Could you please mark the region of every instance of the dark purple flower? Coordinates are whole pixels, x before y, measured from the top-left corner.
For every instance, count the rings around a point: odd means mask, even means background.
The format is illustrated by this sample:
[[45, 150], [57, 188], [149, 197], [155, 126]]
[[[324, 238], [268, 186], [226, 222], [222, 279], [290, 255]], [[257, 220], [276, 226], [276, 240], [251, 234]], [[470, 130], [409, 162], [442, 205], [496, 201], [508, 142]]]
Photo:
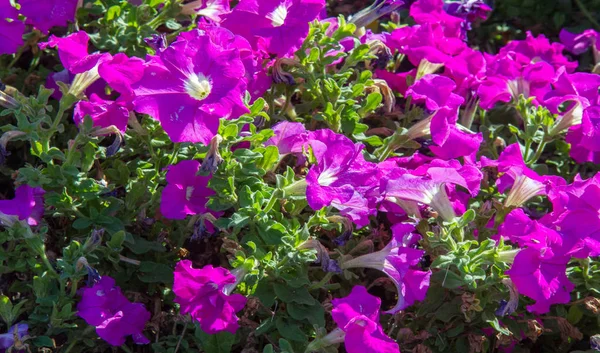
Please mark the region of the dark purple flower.
[[25, 30], [25, 24], [18, 19], [18, 12], [11, 4], [9, 0], [3, 0], [0, 4], [0, 55], [5, 54], [14, 54], [23, 43], [22, 37]]
[[78, 0], [46, 0], [42, 1], [34, 0], [19, 0], [19, 4], [21, 7], [21, 12], [26, 18], [25, 23], [33, 26], [45, 34], [47, 34], [52, 27], [57, 26], [65, 27], [69, 22], [73, 22], [75, 19], [75, 15], [78, 3]]
[[[0, 353], [5, 353], [8, 348], [12, 347], [15, 343], [14, 336], [16, 328], [18, 338], [21, 339], [28, 335], [28, 325], [25, 323], [20, 323], [15, 325], [14, 325], [9, 328], [6, 333], [0, 335]], [[15, 350], [13, 348], [13, 353]]]
[[77, 304], [78, 315], [86, 321], [89, 325], [96, 326], [96, 331], [98, 335], [112, 346], [120, 346], [124, 344], [127, 336], [131, 336], [136, 344], [148, 344], [149, 340], [142, 333], [146, 323], [150, 318], [150, 312], [145, 308], [143, 304], [135, 303], [131, 303], [121, 292], [120, 288], [115, 285], [115, 281], [111, 277], [103, 276], [99, 282], [92, 287], [79, 290], [82, 297], [81, 301]]
[[[31, 187], [25, 184], [17, 187], [15, 191], [15, 197], [10, 200], [0, 200], [0, 215], [3, 214], [9, 217], [14, 216], [20, 220], [26, 220], [29, 225], [38, 225], [44, 213], [44, 197], [45, 191], [39, 187]], [[0, 216], [3, 224], [6, 220], [5, 217]]]

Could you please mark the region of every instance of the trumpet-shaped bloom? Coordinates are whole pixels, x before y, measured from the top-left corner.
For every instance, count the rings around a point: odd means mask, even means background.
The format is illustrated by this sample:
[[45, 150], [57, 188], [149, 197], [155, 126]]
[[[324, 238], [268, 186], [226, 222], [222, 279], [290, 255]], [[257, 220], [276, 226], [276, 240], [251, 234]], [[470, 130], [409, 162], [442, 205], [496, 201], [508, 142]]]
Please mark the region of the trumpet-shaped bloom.
[[170, 165], [166, 175], [167, 185], [162, 193], [161, 200], [161, 212], [164, 217], [171, 219], [183, 219], [188, 215], [194, 215], [208, 212], [206, 205], [210, 196], [215, 192], [207, 186], [211, 176], [201, 176], [197, 175], [201, 165], [198, 161], [192, 160], [184, 160], [175, 165]]
[[86, 321], [89, 325], [96, 326], [96, 331], [98, 335], [112, 346], [120, 346], [124, 344], [127, 336], [131, 336], [136, 344], [146, 344], [150, 342], [142, 333], [146, 323], [150, 318], [150, 312], [145, 308], [143, 304], [135, 303], [131, 303], [122, 293], [119, 287], [115, 286], [115, 281], [110, 277], [104, 276], [93, 287], [80, 290], [82, 298], [77, 307], [78, 315]]
[[505, 201], [505, 206], [519, 206], [528, 200], [535, 196], [547, 194], [549, 188], [555, 185], [561, 185], [565, 183], [563, 178], [556, 176], [541, 176], [527, 167], [524, 161], [519, 144], [512, 144], [505, 149], [501, 154], [497, 162], [498, 172], [503, 173], [496, 183], [499, 191], [502, 193], [511, 188]]
[[4, 1], [0, 2], [0, 55], [5, 54], [14, 54], [23, 43], [22, 37], [25, 30], [25, 24], [18, 19], [18, 11], [11, 5], [10, 1]]
[[245, 69], [240, 57], [240, 51], [233, 46], [234, 37], [201, 30], [196, 30], [185, 34], [156, 56], [150, 56], [145, 68], [142, 79], [132, 86], [135, 96], [134, 103], [136, 111], [147, 114], [158, 120], [173, 142], [201, 142], [207, 145], [217, 132], [220, 118], [235, 118], [248, 111], [244, 104], [242, 97], [246, 88]]
[[231, 289], [235, 286], [236, 278], [231, 272], [224, 268], [208, 265], [200, 269], [193, 268], [191, 262], [187, 260], [178, 261], [175, 269], [173, 290], [176, 296], [175, 302], [179, 303], [182, 314], [189, 314], [200, 323], [202, 330], [209, 334], [215, 334], [224, 330], [234, 334], [239, 327], [236, 313], [244, 308], [247, 299], [240, 294], [230, 294]]
[[[67, 84], [71, 84], [75, 76], [66, 69], [59, 72], [55, 72], [48, 75], [45, 86], [49, 89], [55, 89], [51, 96], [57, 100], [61, 100], [62, 94], [58, 85], [58, 81]], [[85, 92], [86, 96], [90, 97], [94, 94], [103, 99], [109, 99], [109, 96], [105, 92], [106, 83], [103, 79], [99, 79], [89, 86]]]
[[[25, 184], [17, 187], [15, 191], [15, 197], [10, 200], [0, 200], [0, 214], [3, 214], [9, 217], [14, 216], [21, 220], [27, 221], [28, 225], [37, 225], [43, 216], [44, 212], [44, 197], [45, 191], [39, 187], [31, 187]], [[0, 217], [0, 219], [5, 217]]]
[[289, 122], [286, 121], [279, 123], [273, 127], [274, 136], [265, 142], [266, 147], [273, 145], [277, 147], [280, 155], [293, 154], [300, 157], [307, 144], [309, 138], [309, 134], [302, 123]]
[[372, 268], [383, 272], [388, 275], [395, 285], [398, 291], [398, 301], [396, 305], [386, 313], [393, 314], [411, 305], [416, 301], [424, 299], [428, 289], [431, 272], [420, 271], [416, 269], [425, 251], [414, 249], [413, 247], [419, 241], [420, 237], [412, 233], [414, 230], [414, 226], [407, 224], [397, 224], [392, 229], [393, 237], [386, 247], [380, 251], [360, 256], [342, 263], [340, 265], [342, 269], [357, 268]]
[[561, 67], [565, 67], [568, 72], [572, 72], [577, 68], [578, 63], [573, 61], [569, 61], [567, 57], [563, 55], [564, 45], [557, 43], [552, 43], [543, 35], [541, 35], [534, 37], [531, 32], [527, 32], [526, 40], [513, 40], [503, 47], [498, 53], [501, 57], [506, 55], [511, 52], [517, 53], [528, 58], [528, 63], [544, 62], [550, 64], [556, 71]]
[[66, 27], [69, 22], [73, 22], [75, 19], [75, 15], [78, 3], [78, 0], [47, 0], [42, 2], [35, 0], [20, 0], [21, 12], [26, 18], [25, 23], [33, 26], [45, 34], [47, 34], [52, 27], [57, 26]]
[[85, 116], [89, 115], [94, 122], [94, 126], [106, 128], [112, 125], [118, 128], [121, 132], [125, 132], [129, 116], [129, 112], [131, 108], [125, 100], [121, 99], [114, 101], [105, 100], [94, 94], [92, 94], [89, 101], [81, 101], [76, 104], [74, 111], [74, 120], [77, 126], [84, 121]]
[[380, 299], [369, 294], [364, 286], [354, 286], [351, 292], [347, 297], [339, 299], [333, 299], [332, 304], [333, 304], [332, 317], [338, 326], [343, 332], [345, 346], [348, 353], [399, 353], [399, 349], [398, 344], [384, 333], [379, 323], [379, 312], [381, 303]]
[[[231, 13], [224, 16], [223, 26], [235, 33], [243, 36], [251, 43], [254, 48], [263, 50], [281, 57], [293, 54], [301, 45], [308, 33], [310, 21], [315, 20], [325, 5], [325, 0], [241, 0]], [[247, 26], [250, 22], [253, 26]]]
[[182, 13], [188, 15], [196, 14], [197, 15], [206, 17], [213, 21], [217, 23], [221, 22], [221, 16], [222, 16], [230, 12], [230, 0], [195, 0], [182, 5]]

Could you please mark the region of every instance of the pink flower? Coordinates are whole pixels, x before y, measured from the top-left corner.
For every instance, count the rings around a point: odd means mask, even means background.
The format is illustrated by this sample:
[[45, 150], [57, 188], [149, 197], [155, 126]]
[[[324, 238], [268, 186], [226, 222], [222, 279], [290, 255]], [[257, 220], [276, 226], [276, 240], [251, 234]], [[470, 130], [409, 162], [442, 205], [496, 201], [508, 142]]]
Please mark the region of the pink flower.
[[66, 27], [69, 22], [74, 22], [76, 10], [78, 4], [78, 0], [46, 0], [42, 1], [34, 0], [19, 0], [19, 4], [21, 7], [21, 12], [26, 18], [25, 23], [33, 26], [41, 31], [42, 33], [47, 34], [52, 27], [57, 26]]
[[175, 302], [179, 303], [182, 314], [189, 314], [200, 323], [202, 330], [209, 334], [215, 334], [224, 330], [234, 334], [239, 327], [236, 313], [244, 308], [247, 299], [240, 294], [229, 294], [236, 282], [236, 278], [230, 271], [221, 267], [213, 268], [212, 264], [200, 269], [193, 269], [191, 261], [183, 260], [178, 262], [175, 269], [173, 290], [176, 296]]
[[157, 56], [150, 56], [145, 68], [142, 79], [132, 86], [135, 96], [134, 103], [136, 111], [147, 114], [158, 120], [173, 142], [201, 142], [207, 145], [217, 132], [220, 118], [236, 118], [248, 111], [243, 102], [243, 93], [246, 89], [245, 69], [240, 57], [240, 51], [234, 46], [235, 38], [225, 30], [219, 32], [196, 30], [183, 34], [165, 50], [159, 51]]
[[407, 224], [398, 224], [392, 227], [393, 238], [386, 246], [385, 248], [377, 252], [366, 254], [344, 262], [340, 264], [341, 269], [360, 268], [372, 268], [383, 272], [388, 275], [398, 290], [398, 301], [396, 305], [386, 313], [393, 314], [412, 305], [415, 301], [424, 299], [428, 289], [431, 271], [421, 271], [416, 269], [425, 251], [412, 248], [420, 241], [420, 236], [412, 233], [414, 230], [414, 226]]
[[590, 47], [592, 47], [596, 57], [597, 55], [597, 62], [600, 57], [598, 53], [600, 50], [600, 33], [592, 29], [586, 30], [579, 34], [572, 33], [566, 30], [567, 29], [562, 29], [559, 35], [559, 39], [565, 47], [565, 49], [576, 55], [579, 55], [583, 53]]
[[332, 316], [342, 333], [337, 334], [344, 340], [346, 351], [349, 353], [400, 353], [398, 344], [384, 333], [379, 323], [379, 311], [381, 303], [380, 299], [369, 294], [364, 286], [354, 286], [351, 292], [347, 297], [339, 299], [333, 299], [332, 303], [333, 305]]
[[121, 132], [125, 132], [129, 116], [129, 112], [130, 108], [125, 100], [120, 99], [116, 101], [112, 101], [104, 100], [95, 94], [91, 94], [90, 101], [81, 101], [76, 104], [74, 111], [74, 121], [78, 127], [83, 122], [86, 115], [89, 115], [93, 121], [93, 125], [99, 127], [106, 128], [113, 125], [118, 128]]
[[98, 53], [88, 54], [88, 47], [89, 37], [87, 33], [83, 31], [79, 31], [64, 37], [57, 37], [53, 35], [50, 36], [47, 42], [38, 44], [42, 50], [48, 47], [54, 47], [58, 49], [59, 58], [64, 67], [70, 72], [74, 74], [82, 73], [93, 69], [100, 62], [108, 60], [111, 56], [107, 53]]
[[303, 150], [306, 146], [309, 138], [309, 134], [302, 123], [289, 122], [285, 121], [279, 123], [273, 127], [274, 136], [265, 142], [266, 147], [273, 145], [277, 147], [280, 155], [294, 154], [298, 157], [302, 157]]
[[203, 16], [208, 18], [218, 24], [221, 20], [221, 16], [226, 14], [230, 12], [230, 0], [195, 0], [182, 5], [182, 13], [188, 15], [197, 14], [195, 15]]
[[17, 219], [21, 221], [26, 221], [28, 224], [33, 226], [38, 225], [42, 218], [44, 213], [44, 197], [45, 191], [39, 187], [31, 187], [25, 184], [17, 187], [15, 191], [15, 197], [10, 200], [0, 200], [0, 223], [7, 225], [11, 225]]
[[529, 63], [544, 62], [550, 64], [556, 71], [561, 67], [565, 67], [568, 72], [572, 72], [578, 67], [578, 62], [570, 61], [563, 54], [564, 46], [559, 43], [550, 43], [548, 39], [543, 35], [539, 35], [538, 37], [534, 37], [531, 32], [527, 32], [527, 36], [525, 40], [514, 40], [510, 42], [499, 51], [499, 56], [502, 57], [511, 52], [526, 56]]
[[[222, 26], [246, 38], [254, 48], [263, 50], [281, 57], [293, 54], [301, 45], [308, 33], [310, 21], [315, 20], [325, 5], [325, 0], [241, 0], [231, 13], [225, 16]], [[253, 26], [247, 26], [250, 22]]]
[[89, 325], [96, 326], [96, 331], [98, 335], [112, 346], [120, 346], [124, 344], [126, 337], [131, 335], [136, 344], [148, 344], [149, 340], [142, 333], [146, 323], [150, 318], [151, 314], [142, 304], [129, 302], [126, 297], [122, 294], [120, 288], [116, 286], [113, 278], [104, 275], [97, 284], [90, 288], [85, 288], [80, 291], [82, 298], [77, 307], [78, 315], [86, 321]]
[[25, 30], [25, 24], [18, 19], [18, 12], [11, 4], [9, 0], [4, 0], [0, 2], [0, 55], [5, 54], [14, 54], [23, 43], [22, 37]]
[[196, 175], [200, 168], [200, 162], [193, 160], [185, 160], [173, 165], [169, 166], [166, 177], [167, 185], [162, 192], [160, 209], [163, 216], [170, 219], [184, 219], [188, 215], [202, 214], [208, 212], [206, 205], [210, 196], [215, 192], [207, 186], [211, 176], [206, 176]]

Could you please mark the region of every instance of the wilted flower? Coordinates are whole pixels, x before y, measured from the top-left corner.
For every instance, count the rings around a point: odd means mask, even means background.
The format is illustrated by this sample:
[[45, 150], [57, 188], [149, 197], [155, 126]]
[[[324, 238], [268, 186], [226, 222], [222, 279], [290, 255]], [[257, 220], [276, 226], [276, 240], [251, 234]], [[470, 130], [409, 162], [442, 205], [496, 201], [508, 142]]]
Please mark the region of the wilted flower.
[[187, 260], [178, 261], [175, 269], [173, 290], [176, 296], [175, 302], [179, 303], [183, 314], [189, 313], [194, 319], [198, 321], [203, 331], [210, 334], [226, 331], [234, 334], [239, 327], [236, 313], [244, 308], [247, 299], [242, 294], [230, 294], [233, 289], [230, 285], [236, 283], [236, 277], [226, 269], [221, 267], [214, 268], [211, 264], [199, 269], [194, 269], [191, 262]]
[[158, 120], [173, 142], [201, 142], [207, 145], [217, 132], [220, 118], [236, 118], [248, 111], [241, 97], [246, 88], [245, 69], [240, 57], [240, 52], [235, 46], [236, 39], [227, 29], [209, 30], [196, 30], [182, 34], [167, 49], [158, 52], [156, 56], [149, 56], [142, 79], [133, 85], [135, 96], [134, 103], [136, 111], [147, 114]]
[[316, 263], [321, 265], [322, 270], [325, 272], [329, 272], [340, 273], [342, 272], [337, 262], [337, 261], [331, 259], [328, 250], [316, 239], [309, 239], [297, 247], [297, 249], [311, 249], [316, 251], [317, 258]]
[[162, 192], [160, 209], [163, 216], [170, 219], [183, 219], [188, 215], [193, 215], [207, 212], [206, 204], [210, 196], [214, 194], [213, 190], [207, 187], [211, 176], [205, 176], [197, 175], [200, 168], [200, 162], [193, 160], [185, 160], [173, 165], [169, 166], [166, 177], [167, 185]]
[[496, 311], [496, 315], [500, 316], [504, 316], [509, 315], [516, 311], [519, 301], [519, 294], [518, 290], [515, 286], [510, 279], [505, 278], [501, 281], [509, 290], [509, 301], [503, 300], [501, 301], [500, 306]]
[[0, 335], [0, 352], [4, 353], [4, 352], [15, 344], [15, 329], [17, 335], [19, 339], [23, 339], [24, 337], [28, 335], [28, 325], [25, 323], [20, 323], [15, 325], [14, 325], [9, 328], [6, 333]]
[[[325, 0], [241, 0], [232, 12], [224, 16], [222, 26], [246, 38], [254, 48], [263, 50], [281, 57], [293, 54], [301, 45], [309, 30], [309, 23], [316, 18], [325, 5]], [[253, 26], [247, 26], [250, 22]]]
[[82, 298], [77, 307], [78, 315], [86, 321], [89, 325], [96, 326], [96, 331], [98, 335], [112, 346], [120, 346], [124, 344], [126, 337], [131, 335], [136, 344], [146, 344], [150, 342], [142, 333], [146, 323], [150, 318], [150, 312], [145, 308], [143, 304], [135, 303], [131, 303], [121, 292], [120, 288], [115, 285], [115, 281], [111, 277], [103, 276], [98, 283], [89, 288], [83, 288], [80, 292]]
[[0, 2], [0, 33], [2, 33], [2, 39], [0, 42], [0, 55], [5, 54], [14, 54], [23, 43], [22, 37], [25, 30], [25, 24], [18, 19], [18, 11], [12, 6], [10, 1], [5, 0], [5, 1]]
[[201, 173], [209, 173], [213, 174], [217, 171], [218, 167], [223, 161], [223, 160], [219, 152], [219, 145], [223, 139], [220, 135], [215, 135], [211, 140], [209, 144], [209, 149], [205, 157], [202, 162], [200, 169]]
[[384, 333], [379, 321], [379, 312], [381, 303], [380, 299], [369, 294], [364, 286], [354, 286], [351, 292], [347, 297], [338, 299], [333, 299], [332, 303], [333, 305], [332, 316], [338, 327], [326, 336], [310, 343], [307, 352], [311, 352], [330, 345], [343, 342], [348, 353], [400, 353], [398, 344]]
[[415, 249], [412, 247], [418, 243], [420, 236], [413, 234], [414, 226], [407, 224], [398, 224], [392, 227], [393, 238], [381, 251], [360, 256], [343, 262], [339, 265], [342, 269], [359, 268], [371, 268], [379, 270], [388, 275], [395, 285], [398, 291], [398, 301], [396, 305], [386, 313], [395, 313], [413, 304], [415, 301], [424, 299], [428, 288], [431, 271], [422, 271], [415, 269], [419, 263], [425, 251]]
[[11, 200], [0, 200], [0, 223], [6, 223], [6, 216], [11, 219], [13, 215], [17, 220], [25, 221], [30, 225], [34, 226], [39, 224], [44, 213], [44, 197], [45, 191], [39, 187], [31, 187], [25, 184], [17, 187], [15, 191], [15, 197]]

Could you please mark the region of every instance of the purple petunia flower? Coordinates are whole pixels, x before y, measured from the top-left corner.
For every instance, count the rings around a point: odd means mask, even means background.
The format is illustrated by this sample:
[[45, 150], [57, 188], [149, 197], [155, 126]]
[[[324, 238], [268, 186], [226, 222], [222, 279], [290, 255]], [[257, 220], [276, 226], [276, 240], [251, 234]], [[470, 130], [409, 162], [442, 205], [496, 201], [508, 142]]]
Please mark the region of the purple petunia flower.
[[279, 123], [273, 127], [274, 136], [265, 142], [266, 147], [272, 145], [277, 147], [280, 155], [283, 156], [289, 154], [293, 154], [299, 157], [301, 157], [309, 138], [309, 134], [302, 123], [289, 122], [286, 121]]
[[[310, 21], [315, 20], [325, 5], [325, 0], [241, 0], [230, 14], [225, 15], [222, 26], [246, 38], [254, 48], [263, 50], [281, 57], [292, 55], [301, 45], [308, 33]], [[246, 26], [251, 22], [253, 26]]]
[[246, 89], [245, 69], [240, 57], [240, 52], [235, 45], [236, 39], [228, 30], [221, 29], [213, 31], [197, 30], [182, 34], [175, 42], [156, 56], [149, 56], [142, 79], [133, 85], [135, 96], [134, 103], [136, 111], [147, 114], [158, 120], [173, 142], [201, 142], [207, 145], [217, 132], [220, 118], [236, 118], [248, 111], [243, 101], [243, 93]]
[[17, 187], [15, 191], [15, 197], [11, 200], [0, 200], [0, 219], [1, 223], [8, 223], [8, 225], [12, 224], [17, 219], [21, 221], [26, 220], [29, 225], [38, 225], [44, 213], [44, 197], [45, 191], [39, 187], [31, 187], [25, 184]]
[[166, 178], [168, 184], [162, 192], [160, 209], [163, 216], [170, 219], [183, 219], [188, 215], [194, 215], [208, 212], [206, 205], [209, 197], [214, 194], [213, 190], [207, 187], [211, 176], [206, 176], [196, 175], [200, 168], [200, 162], [193, 160], [185, 160], [173, 165], [169, 166]]
[[514, 40], [510, 42], [501, 49], [500, 50], [498, 56], [503, 57], [512, 52], [522, 55], [528, 58], [527, 63], [545, 62], [551, 65], [556, 70], [562, 67], [566, 68], [568, 72], [572, 72], [577, 68], [578, 63], [574, 61], [570, 61], [563, 53], [564, 45], [557, 43], [552, 43], [543, 35], [541, 35], [534, 37], [531, 32], [527, 32], [526, 40]]
[[581, 123], [570, 128], [565, 138], [566, 142], [571, 143], [571, 147], [569, 154], [575, 161], [582, 164], [586, 162], [592, 162], [596, 164], [600, 163], [600, 106], [594, 106], [583, 110]]
[[326, 341], [330, 338], [339, 341], [343, 341], [347, 352], [350, 353], [400, 353], [398, 344], [384, 333], [379, 323], [379, 312], [381, 303], [380, 299], [368, 293], [365, 287], [361, 286], [354, 286], [351, 292], [347, 297], [338, 299], [333, 299], [332, 304], [333, 304], [332, 317], [339, 327], [323, 339]]
[[23, 43], [22, 37], [25, 30], [25, 24], [18, 19], [18, 12], [11, 4], [9, 0], [2, 0], [0, 3], [0, 55], [5, 54], [14, 54]]
[[208, 18], [212, 21], [216, 23], [222, 22], [220, 17], [230, 12], [230, 0], [194, 0], [182, 5], [182, 13], [188, 15], [197, 14], [195, 15], [203, 16]]
[[176, 296], [175, 302], [180, 304], [182, 314], [188, 313], [199, 322], [202, 330], [209, 334], [215, 334], [224, 330], [234, 334], [239, 327], [236, 313], [244, 308], [247, 299], [242, 294], [230, 294], [237, 281], [236, 277], [227, 269], [220, 267], [214, 268], [211, 264], [199, 269], [193, 269], [191, 261], [183, 260], [178, 262], [175, 269], [173, 290]]
[[7, 349], [13, 346], [15, 342], [14, 341], [14, 335], [15, 327], [17, 330], [17, 334], [20, 340], [21, 339], [28, 334], [28, 325], [25, 323], [21, 323], [14, 325], [9, 328], [6, 333], [0, 335], [0, 353], [5, 353]]
[[367, 199], [363, 196], [367, 190], [376, 187], [375, 175], [377, 166], [373, 163], [365, 161], [362, 152], [364, 145], [360, 144], [355, 144], [345, 136], [336, 134], [328, 130], [320, 130], [310, 134], [309, 141], [318, 163], [310, 168], [306, 178], [306, 195], [309, 206], [315, 210], [332, 205], [349, 217], [359, 226], [364, 226], [369, 223], [368, 216], [374, 211], [369, 208]]
[[124, 344], [127, 336], [131, 336], [136, 344], [148, 344], [149, 340], [142, 333], [146, 323], [150, 318], [151, 314], [141, 303], [131, 303], [121, 292], [120, 288], [115, 285], [115, 279], [104, 275], [97, 284], [90, 288], [83, 288], [80, 292], [82, 299], [77, 305], [78, 315], [86, 321], [89, 325], [96, 326], [96, 331], [98, 335], [112, 346], [120, 346]]
[[73, 22], [75, 19], [75, 15], [79, 0], [47, 0], [43, 1], [33, 0], [19, 0], [19, 4], [21, 7], [21, 12], [26, 18], [25, 23], [33, 26], [41, 31], [42, 33], [47, 34], [52, 27], [57, 26], [65, 27], [69, 22]]
[[107, 128], [110, 126], [114, 126], [122, 132], [126, 130], [129, 117], [130, 105], [125, 100], [121, 99], [114, 101], [105, 100], [93, 93], [89, 101], [81, 101], [76, 104], [74, 111], [74, 120], [77, 126], [83, 122], [86, 115], [90, 116], [94, 124], [93, 125], [98, 127]]
[[392, 227], [393, 238], [386, 246], [385, 248], [377, 252], [366, 254], [344, 262], [340, 264], [341, 269], [358, 268], [373, 268], [381, 271], [388, 275], [395, 285], [398, 291], [398, 301], [396, 305], [386, 313], [393, 314], [415, 303], [415, 301], [424, 299], [428, 289], [431, 271], [422, 271], [415, 269], [419, 263], [425, 252], [413, 248], [418, 242], [421, 236], [411, 233], [415, 230], [414, 226], [407, 224], [398, 224]]

